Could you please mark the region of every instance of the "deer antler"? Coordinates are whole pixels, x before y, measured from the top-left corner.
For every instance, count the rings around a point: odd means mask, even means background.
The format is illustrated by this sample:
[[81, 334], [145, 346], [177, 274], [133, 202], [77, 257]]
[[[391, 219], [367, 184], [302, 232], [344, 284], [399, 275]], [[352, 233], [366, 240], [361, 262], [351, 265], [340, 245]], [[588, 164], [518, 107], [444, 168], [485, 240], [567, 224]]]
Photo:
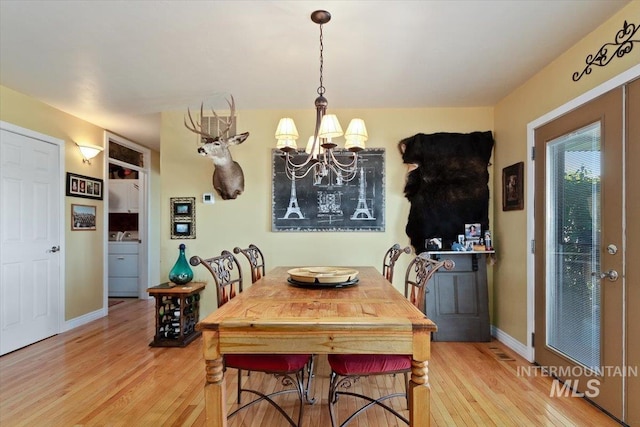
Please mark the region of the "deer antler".
[[[235, 122], [235, 101], [232, 94], [231, 96], [231, 101], [227, 100], [230, 110], [230, 115], [228, 119], [220, 118], [215, 111], [216, 110], [211, 109], [212, 113], [218, 122], [219, 123], [226, 126], [225, 128], [220, 130], [217, 136], [202, 131], [202, 127], [201, 122], [194, 121], [188, 108], [188, 116], [191, 126], [189, 126], [185, 117], [184, 122], [186, 128], [193, 132], [203, 136], [207, 142], [213, 142], [222, 138], [224, 138]], [[201, 103], [200, 114], [201, 119], [203, 116], [203, 103]]]
[[[201, 123], [194, 120], [191, 115], [189, 108], [188, 109], [188, 113], [189, 121], [191, 122], [191, 126], [187, 125], [186, 117], [184, 120], [184, 124], [186, 128], [193, 132], [203, 136], [207, 142], [212, 142], [218, 139], [220, 136], [214, 136], [209, 133], [203, 132]], [[200, 113], [200, 117], [203, 118], [203, 104], [201, 104]]]
[[231, 101], [227, 100], [227, 104], [229, 105], [230, 110], [230, 114], [228, 120], [223, 119], [218, 116], [216, 112], [212, 109], [212, 113], [219, 123], [226, 125], [224, 129], [219, 132], [219, 137], [224, 137], [231, 128], [234, 123], [235, 119], [235, 101], [232, 94], [231, 96]]

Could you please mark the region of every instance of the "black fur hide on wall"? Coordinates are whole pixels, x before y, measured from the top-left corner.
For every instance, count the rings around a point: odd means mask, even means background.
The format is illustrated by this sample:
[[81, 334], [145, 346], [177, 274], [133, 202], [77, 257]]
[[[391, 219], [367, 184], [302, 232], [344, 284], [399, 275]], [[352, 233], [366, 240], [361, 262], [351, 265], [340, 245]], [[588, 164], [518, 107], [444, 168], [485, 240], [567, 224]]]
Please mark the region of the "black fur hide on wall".
[[464, 233], [465, 224], [480, 223], [483, 231], [489, 229], [488, 207], [489, 199], [488, 176], [488, 167], [494, 142], [491, 131], [464, 134], [456, 133], [417, 134], [398, 142], [404, 164], [414, 164], [417, 168], [408, 173], [405, 189], [405, 195], [411, 204], [406, 232], [416, 253], [425, 251], [425, 240], [436, 237], [442, 238], [443, 250], [449, 250], [458, 235]]

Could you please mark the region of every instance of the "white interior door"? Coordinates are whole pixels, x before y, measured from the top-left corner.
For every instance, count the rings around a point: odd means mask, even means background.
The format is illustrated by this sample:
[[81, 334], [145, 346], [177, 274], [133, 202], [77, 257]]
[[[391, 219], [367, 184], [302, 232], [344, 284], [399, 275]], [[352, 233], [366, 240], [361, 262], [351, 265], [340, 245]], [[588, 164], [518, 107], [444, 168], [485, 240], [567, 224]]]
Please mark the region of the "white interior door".
[[7, 353], [58, 333], [63, 305], [60, 292], [61, 236], [60, 147], [56, 144], [9, 130], [4, 125], [0, 135], [0, 355]]

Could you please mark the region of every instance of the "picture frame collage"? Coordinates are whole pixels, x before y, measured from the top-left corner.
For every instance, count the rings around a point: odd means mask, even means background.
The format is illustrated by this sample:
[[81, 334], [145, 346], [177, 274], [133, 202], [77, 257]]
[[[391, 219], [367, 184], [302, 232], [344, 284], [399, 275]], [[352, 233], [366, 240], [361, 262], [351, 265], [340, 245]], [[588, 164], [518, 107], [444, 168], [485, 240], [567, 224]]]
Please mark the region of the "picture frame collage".
[[66, 196], [77, 197], [99, 200], [103, 200], [104, 183], [102, 179], [67, 172], [66, 177]]
[[195, 197], [170, 197], [171, 221], [171, 239], [196, 239]]

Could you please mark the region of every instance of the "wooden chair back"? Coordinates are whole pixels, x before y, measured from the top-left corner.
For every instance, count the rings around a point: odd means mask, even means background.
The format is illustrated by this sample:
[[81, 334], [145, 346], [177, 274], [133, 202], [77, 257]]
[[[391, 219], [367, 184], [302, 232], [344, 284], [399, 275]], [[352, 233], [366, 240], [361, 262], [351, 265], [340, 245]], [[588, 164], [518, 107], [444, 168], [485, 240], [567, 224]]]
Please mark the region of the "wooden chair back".
[[242, 272], [238, 260], [231, 252], [224, 250], [220, 255], [215, 257], [204, 259], [198, 256], [192, 256], [189, 263], [194, 266], [203, 265], [212, 275], [216, 284], [217, 302], [219, 308], [238, 294], [243, 291], [243, 281]]
[[239, 247], [235, 247], [233, 251], [236, 254], [242, 253], [246, 257], [249, 262], [251, 274], [252, 283], [254, 283], [265, 275], [265, 261], [264, 256], [261, 250], [254, 244], [250, 244], [247, 249], [243, 249]]
[[393, 277], [395, 264], [399, 257], [404, 253], [410, 254], [412, 249], [408, 246], [401, 248], [399, 244], [397, 243], [390, 247], [387, 251], [384, 256], [383, 263], [382, 274], [389, 282], [393, 282]]
[[405, 276], [405, 285], [404, 294], [410, 301], [414, 305], [426, 314], [425, 307], [426, 300], [425, 295], [429, 292], [427, 288], [428, 283], [437, 270], [443, 267], [447, 270], [451, 270], [455, 267], [455, 263], [449, 259], [439, 261], [431, 258], [427, 251], [417, 255], [408, 265]]

